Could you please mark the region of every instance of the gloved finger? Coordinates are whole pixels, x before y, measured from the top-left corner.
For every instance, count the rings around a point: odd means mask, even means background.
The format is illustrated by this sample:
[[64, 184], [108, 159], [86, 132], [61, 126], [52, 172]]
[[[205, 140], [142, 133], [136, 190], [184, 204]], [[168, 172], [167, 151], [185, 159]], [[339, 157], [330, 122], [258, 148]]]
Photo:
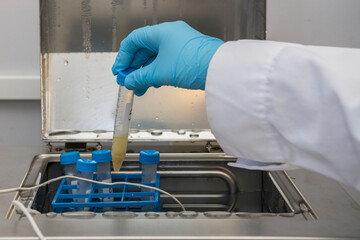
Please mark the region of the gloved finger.
[[122, 51], [121, 46], [117, 55], [114, 63], [112, 67], [112, 71], [113, 75], [117, 75], [121, 70], [124, 70], [128, 68], [134, 57], [134, 55], [130, 53], [124, 52]]
[[130, 63], [130, 67], [139, 68], [145, 64], [150, 58], [155, 57], [155, 53], [152, 52], [146, 49], [140, 49], [136, 54], [131, 64]]
[[153, 63], [147, 66], [141, 68], [133, 72], [126, 77], [125, 82], [125, 87], [131, 90], [138, 91], [146, 89], [153, 86], [153, 82], [152, 78], [154, 69], [156, 64], [153, 61]]
[[146, 27], [140, 28], [133, 31], [121, 42], [120, 48], [114, 64], [112, 70], [114, 75], [118, 74], [118, 72], [125, 69], [129, 67], [133, 61], [137, 52], [141, 49], [146, 49], [156, 54], [159, 48], [159, 41], [157, 37], [153, 37], [154, 33], [154, 29], [158, 29], [154, 26], [148, 26]]
[[157, 56], [157, 55], [150, 57], [143, 65], [144, 67], [149, 65], [154, 61]]
[[134, 92], [134, 94], [140, 97], [141, 96], [145, 94], [147, 90], [148, 89], [141, 89], [143, 90], [138, 90]]

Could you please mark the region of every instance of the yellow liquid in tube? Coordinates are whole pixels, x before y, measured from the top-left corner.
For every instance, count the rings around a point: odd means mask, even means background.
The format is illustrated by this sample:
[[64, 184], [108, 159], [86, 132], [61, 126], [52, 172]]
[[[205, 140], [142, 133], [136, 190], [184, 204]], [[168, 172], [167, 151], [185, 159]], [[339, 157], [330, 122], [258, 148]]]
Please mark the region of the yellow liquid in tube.
[[128, 135], [120, 137], [115, 137], [113, 138], [112, 151], [112, 160], [114, 171], [119, 171], [121, 167], [123, 162], [126, 155], [127, 145], [128, 139]]
[[112, 160], [114, 171], [119, 171], [122, 165], [126, 155], [127, 146], [131, 115], [132, 111], [133, 101], [134, 92], [125, 88], [124, 84], [124, 80], [127, 75], [136, 70], [135, 68], [128, 68], [128, 69], [118, 73], [117, 80], [119, 85], [119, 89], [117, 105], [116, 110], [114, 130], [112, 149]]

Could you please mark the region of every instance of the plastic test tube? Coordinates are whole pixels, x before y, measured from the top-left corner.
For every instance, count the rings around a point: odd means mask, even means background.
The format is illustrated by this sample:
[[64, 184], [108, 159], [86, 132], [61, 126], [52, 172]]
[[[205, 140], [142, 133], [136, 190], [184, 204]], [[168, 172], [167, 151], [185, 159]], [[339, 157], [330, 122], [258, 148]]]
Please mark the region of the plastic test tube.
[[[140, 152], [139, 160], [142, 165], [142, 183], [156, 183], [157, 166], [160, 161], [160, 155], [158, 151], [152, 150], [144, 150]], [[141, 188], [143, 192], [154, 192], [154, 190], [149, 189], [145, 188]], [[148, 198], [144, 198], [147, 200], [154, 200], [153, 196]]]
[[[75, 176], [77, 175], [76, 164], [77, 160], [80, 159], [80, 154], [78, 151], [74, 151], [72, 152], [67, 152], [60, 155], [60, 162], [64, 167], [65, 175]], [[75, 179], [67, 178], [66, 181], [67, 185], [77, 185], [77, 180]], [[71, 193], [75, 194], [76, 190], [77, 189], [71, 189]]]
[[129, 90], [124, 86], [124, 82], [127, 75], [136, 70], [135, 68], [129, 68], [120, 72], [117, 76], [117, 82], [119, 85], [118, 101], [117, 104], [115, 122], [113, 139], [112, 150], [112, 159], [114, 171], [119, 171], [122, 164], [124, 160], [126, 153], [130, 123], [131, 116], [133, 103], [133, 98], [134, 94], [133, 91]]
[[[97, 169], [97, 165], [96, 161], [87, 159], [79, 159], [76, 164], [77, 176], [80, 177], [93, 180], [94, 171], [95, 173]], [[77, 189], [77, 194], [86, 194], [90, 193], [92, 187], [92, 183], [86, 181], [78, 180]], [[85, 202], [85, 198], [79, 198], [74, 200], [76, 200], [76, 202]], [[83, 210], [87, 210], [90, 208], [86, 208]]]
[[[100, 150], [96, 151], [92, 151], [92, 160], [96, 161], [97, 163], [97, 180], [103, 182], [111, 183], [112, 182], [111, 175], [111, 161], [112, 159], [110, 150]], [[108, 193], [112, 192], [110, 188], [103, 188], [98, 190], [101, 193]], [[113, 201], [113, 198], [104, 198], [103, 201], [110, 202], [108, 201]]]

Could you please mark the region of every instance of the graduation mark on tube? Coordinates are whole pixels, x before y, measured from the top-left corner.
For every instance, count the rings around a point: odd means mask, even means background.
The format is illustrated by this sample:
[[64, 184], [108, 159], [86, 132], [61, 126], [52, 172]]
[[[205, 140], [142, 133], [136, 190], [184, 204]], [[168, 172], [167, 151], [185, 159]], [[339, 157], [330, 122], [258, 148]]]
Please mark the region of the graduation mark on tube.
[[112, 147], [112, 159], [114, 171], [119, 171], [124, 160], [126, 153], [128, 138], [131, 116], [133, 103], [134, 93], [132, 90], [128, 90], [124, 85], [124, 81], [127, 75], [136, 70], [136, 68], [129, 68], [118, 73], [117, 78], [117, 82], [119, 85], [119, 89], [117, 106], [116, 110], [114, 131]]

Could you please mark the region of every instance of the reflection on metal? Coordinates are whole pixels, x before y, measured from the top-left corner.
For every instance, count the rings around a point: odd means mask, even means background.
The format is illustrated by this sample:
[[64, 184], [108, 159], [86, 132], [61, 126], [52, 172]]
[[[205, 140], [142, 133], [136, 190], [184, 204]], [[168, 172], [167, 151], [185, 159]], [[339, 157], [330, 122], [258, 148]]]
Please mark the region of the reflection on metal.
[[91, 218], [96, 216], [97, 215], [93, 212], [89, 212], [83, 211], [85, 212], [67, 212], [61, 213], [61, 216], [66, 217], [72, 218], [85, 219]]
[[294, 212], [290, 212], [288, 213], [280, 213], [279, 216], [284, 217], [294, 217], [295, 213]]
[[112, 218], [116, 217], [123, 218], [132, 218], [137, 216], [137, 214], [133, 212], [123, 212], [111, 211], [107, 211], [109, 212], [104, 212], [103, 215], [104, 217], [108, 217]]
[[53, 218], [57, 216], [57, 213], [53, 212], [49, 212], [45, 214], [47, 217]]
[[177, 212], [169, 211], [165, 213], [166, 216], [170, 218], [174, 218], [178, 216], [178, 213]]
[[155, 212], [146, 212], [145, 215], [147, 218], [157, 218], [161, 215], [159, 213]]
[[[192, 171], [188, 170], [184, 171], [179, 169], [175, 171], [158, 171], [162, 179], [167, 178], [178, 179], [177, 182], [181, 182], [181, 179], [187, 178], [192, 179], [196, 185], [196, 178], [208, 179], [213, 178], [217, 178], [222, 180], [226, 182], [226, 190], [222, 193], [215, 194], [211, 193], [211, 189], [207, 194], [203, 189], [203, 193], [178, 193], [172, 194], [176, 197], [184, 201], [185, 201], [184, 205], [186, 209], [214, 209], [224, 209], [228, 211], [232, 211], [236, 203], [236, 197], [237, 187], [236, 180], [229, 174], [223, 171], [219, 170], [200, 170]], [[179, 206], [175, 204], [168, 204], [168, 201], [165, 200], [170, 198], [165, 195], [161, 195], [161, 198], [164, 199], [163, 210], [172, 209], [180, 210]], [[213, 202], [204, 204], [203, 203], [195, 204], [189, 204], [187, 199], [194, 201], [207, 202]], [[226, 204], [219, 204], [219, 202], [223, 202], [223, 199], [228, 199], [228, 203], [227, 201]], [[175, 191], [178, 192], [179, 190]]]
[[287, 203], [291, 208], [292, 212], [297, 213], [302, 213], [306, 220], [314, 219], [318, 219], [318, 216], [296, 186], [295, 185], [286, 172], [282, 171], [277, 172], [268, 172], [269, 177], [273, 180], [274, 184], [283, 197]]
[[[50, 131], [49, 136], [53, 136], [62, 135], [60, 136], [67, 135], [71, 135], [80, 133], [80, 131], [78, 130], [60, 130], [62, 131], [57, 131], [51, 132]], [[93, 131], [95, 132], [93, 133], [99, 133], [97, 132]]]
[[184, 218], [194, 218], [198, 216], [198, 212], [192, 211], [182, 211], [184, 212], [180, 212], [180, 216]]
[[259, 213], [243, 212], [236, 212], [235, 215], [239, 217], [248, 218], [266, 217], [273, 217], [278, 215], [274, 213]]
[[223, 211], [206, 211], [208, 212], [204, 212], [204, 214], [206, 217], [213, 218], [225, 218], [230, 217], [232, 213], [231, 212]]

